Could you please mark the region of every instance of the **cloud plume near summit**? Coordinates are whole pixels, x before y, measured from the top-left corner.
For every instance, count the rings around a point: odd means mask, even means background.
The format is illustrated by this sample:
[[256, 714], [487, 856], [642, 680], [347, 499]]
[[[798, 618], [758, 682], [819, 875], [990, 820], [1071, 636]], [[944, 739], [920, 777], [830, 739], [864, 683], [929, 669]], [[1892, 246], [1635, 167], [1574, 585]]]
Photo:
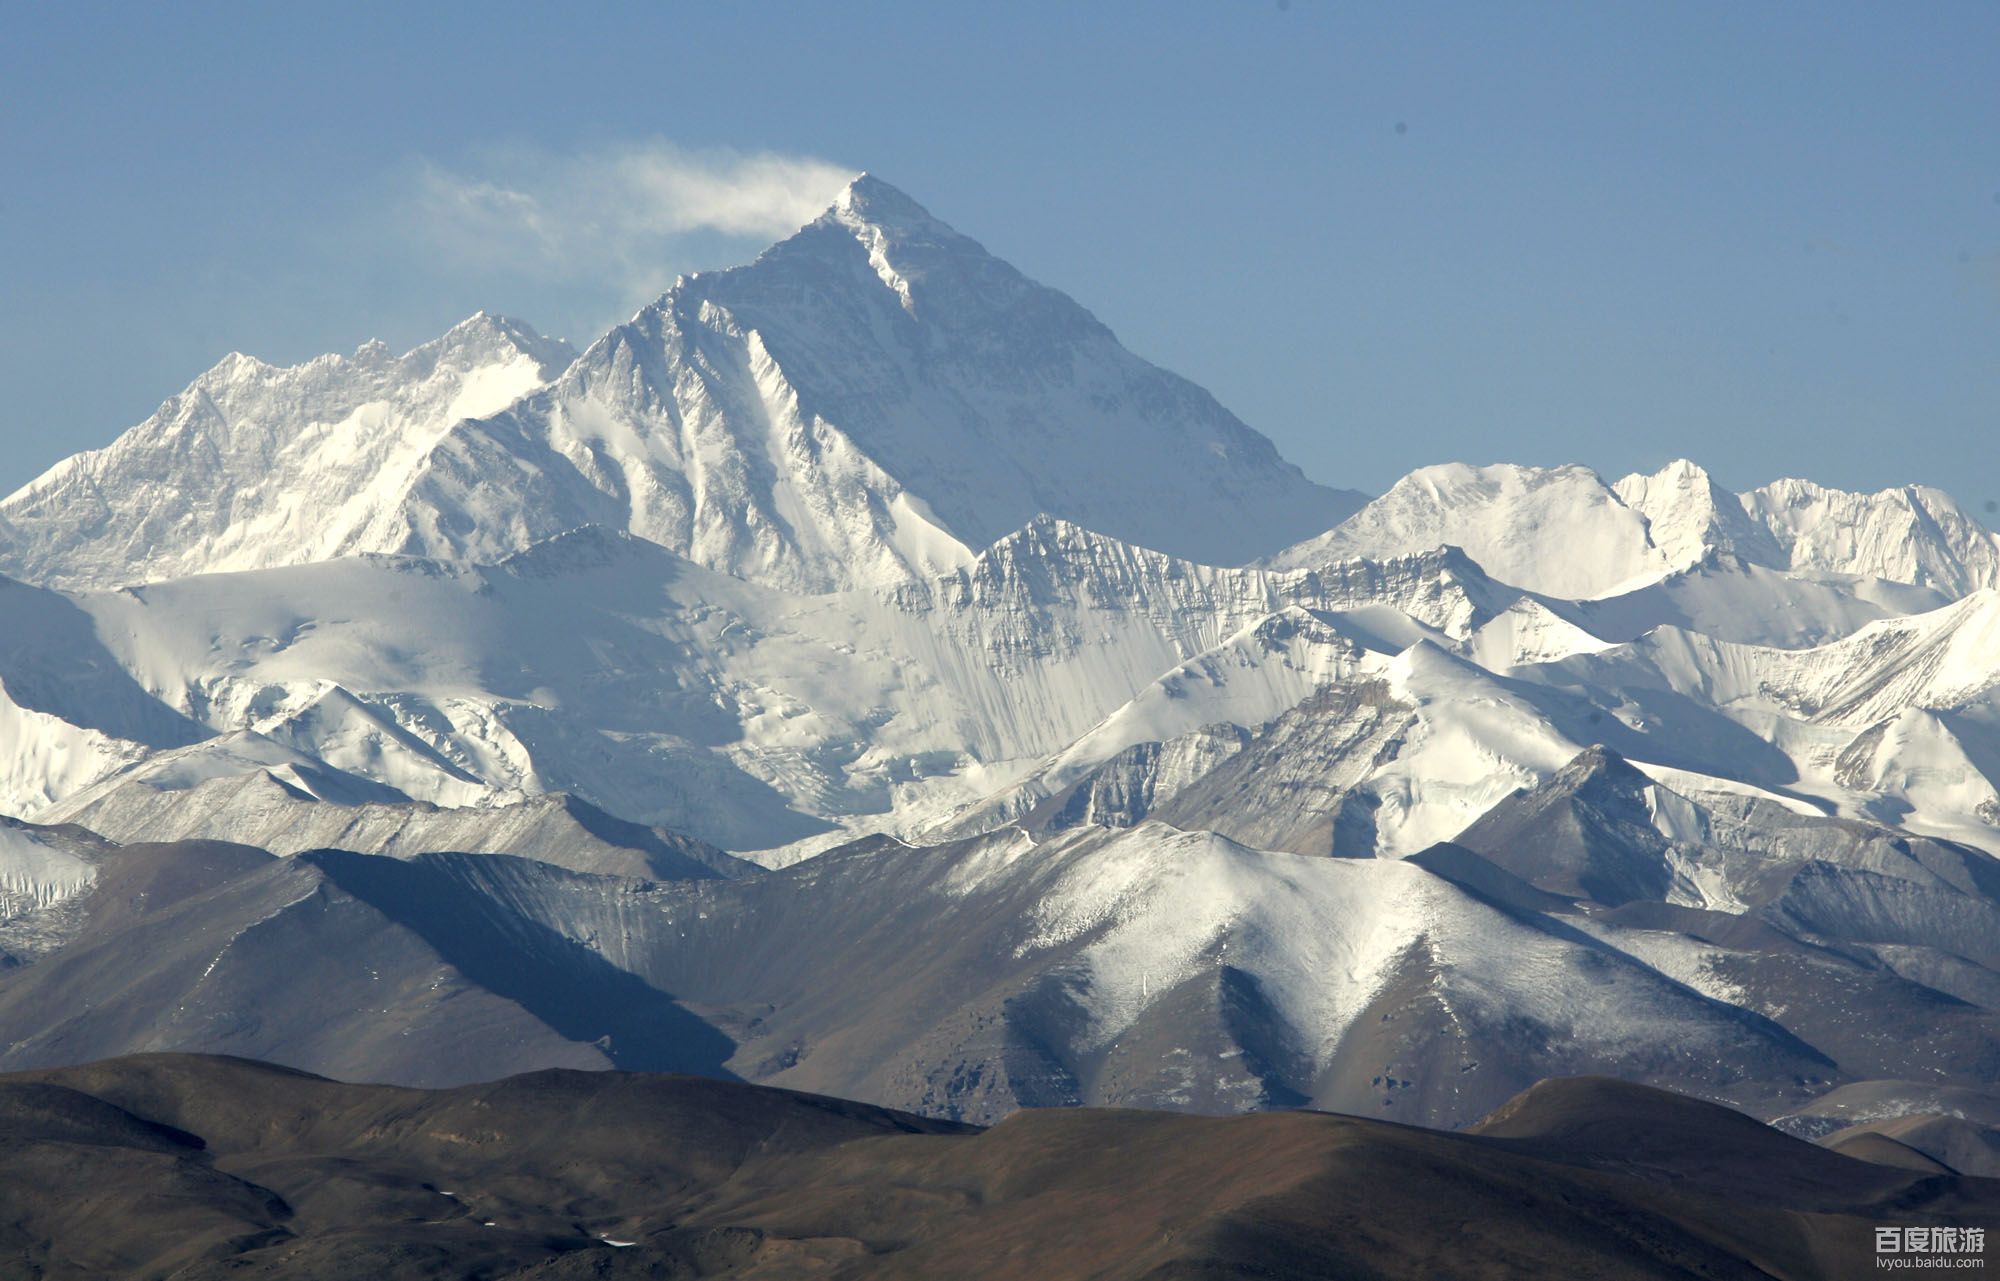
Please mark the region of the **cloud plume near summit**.
[[706, 233], [770, 241], [795, 230], [823, 210], [856, 171], [814, 157], [714, 148], [694, 149], [658, 138], [606, 144], [566, 155], [528, 146], [490, 150], [457, 167], [427, 160], [415, 170], [403, 202], [406, 231], [465, 271], [516, 274], [575, 283], [591, 280], [630, 287], [636, 280], [662, 285], [675, 274], [676, 241]]

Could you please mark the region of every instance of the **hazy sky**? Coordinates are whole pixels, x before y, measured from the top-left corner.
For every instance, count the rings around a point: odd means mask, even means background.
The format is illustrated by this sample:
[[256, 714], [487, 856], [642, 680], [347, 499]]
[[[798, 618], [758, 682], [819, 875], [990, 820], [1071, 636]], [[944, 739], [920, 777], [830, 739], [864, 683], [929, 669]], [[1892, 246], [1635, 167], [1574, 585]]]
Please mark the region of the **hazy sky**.
[[2000, 496], [2000, 4], [1045, 4], [353, 5], [45, 5], [0, 1], [0, 492], [70, 452], [107, 441], [232, 348], [283, 363], [379, 337], [408, 348], [483, 307], [585, 343], [681, 272], [741, 261], [827, 200], [845, 172], [871, 169], [1033, 276], [1073, 294], [1141, 354], [1202, 383], [1319, 480], [1379, 491], [1409, 467], [1446, 459], [1586, 462], [1609, 475], [1692, 455], [1737, 487], [1797, 473], [1851, 488], [1934, 482], [1979, 505]]

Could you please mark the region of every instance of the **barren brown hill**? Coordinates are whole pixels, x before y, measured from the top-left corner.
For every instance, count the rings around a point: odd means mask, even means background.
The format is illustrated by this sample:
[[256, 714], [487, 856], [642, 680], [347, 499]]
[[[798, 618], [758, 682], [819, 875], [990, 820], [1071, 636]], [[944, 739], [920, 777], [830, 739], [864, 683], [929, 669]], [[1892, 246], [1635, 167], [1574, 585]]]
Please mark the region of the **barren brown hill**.
[[1467, 1135], [1323, 1113], [1281, 1112], [1222, 1118], [1097, 1109], [1024, 1111], [985, 1131], [816, 1096], [683, 1076], [551, 1071], [440, 1091], [345, 1084], [249, 1061], [202, 1056], [145, 1055], [0, 1078], [0, 1272], [24, 1278], [536, 1278], [1059, 1278], [1836, 1277], [1868, 1273], [1877, 1224], [1990, 1224], [2000, 1213], [2000, 1183], [1869, 1164], [1798, 1141], [1724, 1108], [1620, 1082], [1545, 1081]]

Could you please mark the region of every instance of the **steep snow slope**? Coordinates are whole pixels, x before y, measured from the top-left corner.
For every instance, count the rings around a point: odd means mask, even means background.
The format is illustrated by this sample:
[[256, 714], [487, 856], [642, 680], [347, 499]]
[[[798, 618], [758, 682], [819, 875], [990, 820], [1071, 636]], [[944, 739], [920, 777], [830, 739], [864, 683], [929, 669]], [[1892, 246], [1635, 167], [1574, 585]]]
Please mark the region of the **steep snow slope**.
[[[1051, 764], [938, 829], [959, 835], [1014, 818], [1033, 828], [1126, 824], [1149, 816], [1303, 852], [1405, 855], [1452, 836], [1517, 790], [1542, 785], [1587, 744], [1607, 744], [1680, 789], [1726, 798], [1755, 798], [1769, 813], [1843, 814], [1996, 849], [1992, 780], [2000, 777], [2000, 719], [1984, 698], [1942, 714], [1936, 733], [1885, 732], [1815, 719], [1808, 697], [1785, 692], [1825, 666], [1827, 679], [1866, 685], [1886, 678], [1868, 665], [1868, 631], [1840, 647], [1791, 652], [1725, 643], [1664, 627], [1627, 645], [1579, 644], [1577, 653], [1556, 661], [1514, 663], [1511, 649], [1494, 656], [1495, 635], [1475, 633], [1456, 653], [1434, 641], [1418, 642], [1386, 666], [1356, 665], [1361, 679], [1340, 680], [1280, 716], [1233, 738], [1214, 728], [1132, 744], [1079, 775]], [[1905, 662], [1932, 669], [1923, 646], [1887, 653], [1887, 678], [1915, 680]], [[1949, 635], [1957, 625], [1937, 618], [1873, 626]]]
[[1815, 647], [1789, 650], [1729, 643], [1677, 628], [1660, 627], [1633, 643], [1515, 671], [1523, 679], [1601, 701], [1626, 727], [1645, 726], [1653, 740], [1682, 747], [1680, 758], [1635, 749], [1633, 756], [1811, 798], [1850, 817], [1895, 823], [1908, 829], [2000, 850], [1993, 784], [2000, 775], [2000, 641], [1995, 641], [2000, 597], [1981, 591], [1930, 613], [1871, 622], [1845, 638]]
[[63, 821], [115, 793], [122, 798], [114, 811], [126, 804], [148, 805], [141, 794], [164, 796], [193, 790], [211, 782], [258, 778], [268, 779], [306, 798], [344, 805], [405, 802], [410, 797], [392, 786], [331, 766], [323, 760], [288, 747], [254, 731], [244, 730], [219, 734], [188, 747], [159, 752], [84, 789], [67, 796], [43, 815], [48, 821]]
[[293, 368], [276, 368], [239, 353], [229, 356], [108, 447], [73, 456], [0, 503], [0, 568], [33, 581], [63, 585], [112, 585], [204, 572], [323, 560], [356, 551], [392, 549], [410, 537], [399, 510], [414, 471], [454, 422], [495, 412], [555, 376], [575, 355], [564, 343], [541, 338], [519, 322], [479, 313], [440, 338], [397, 358], [381, 343], [369, 343], [348, 358], [332, 354]]
[[1268, 563], [1277, 568], [1317, 567], [1342, 558], [1407, 555], [1446, 545], [1460, 547], [1490, 575], [1513, 586], [1560, 597], [1585, 598], [1606, 594], [1657, 576], [1673, 566], [1651, 539], [1645, 518], [1625, 505], [1595, 473], [1578, 466], [1543, 469], [1503, 464], [1480, 467], [1449, 463], [1413, 471], [1382, 496], [1329, 532], [1278, 553]]
[[[1256, 848], [1341, 857], [1372, 857], [1377, 850], [1376, 799], [1366, 786], [1372, 773], [1396, 754], [1416, 722], [1415, 709], [1392, 696], [1383, 680], [1375, 679], [1332, 684], [1253, 732], [1230, 724], [1209, 725], [1166, 741], [1133, 744], [1063, 790], [1052, 789], [1042, 774], [1033, 778], [1004, 803], [1038, 802], [1016, 819], [1018, 826], [1037, 832], [1085, 826], [1130, 827], [1152, 818], [1183, 829], [1212, 831]], [[955, 820], [943, 833], [971, 833], [993, 823], [993, 806]]]
[[1608, 641], [1629, 641], [1656, 627], [1672, 626], [1727, 641], [1783, 648], [1806, 648], [1839, 639], [1876, 620], [1928, 612], [1949, 603], [1950, 596], [1937, 590], [1878, 579], [1807, 570], [1779, 571], [1724, 551], [1712, 550], [1684, 568], [1629, 593], [1577, 603], [1566, 611], [1580, 625]]
[[112, 737], [162, 748], [183, 746], [208, 736], [200, 725], [166, 707], [133, 679], [115, 652], [97, 634], [95, 620], [63, 594], [0, 578], [0, 678], [13, 702]]
[[31, 707], [22, 707], [0, 683], [0, 761], [0, 815], [34, 815], [51, 804], [145, 758], [151, 749], [142, 744], [117, 738]]
[[1991, 694], [2000, 683], [2000, 591], [1981, 590], [1947, 607], [1921, 615], [1873, 623], [1846, 639], [1819, 649], [1770, 661], [1771, 682], [1781, 695], [1820, 721], [1849, 725], [1869, 724], [1911, 707], [1946, 708], [1963, 705]]
[[96, 835], [76, 827], [26, 824], [0, 815], [0, 970], [35, 960], [68, 944], [81, 929], [81, 903], [98, 883], [100, 864], [113, 846]]
[[1269, 558], [1273, 567], [1317, 566], [1344, 556], [1386, 557], [1454, 544], [1500, 581], [1554, 598], [1582, 600], [1639, 589], [1666, 572], [1733, 564], [1783, 592], [1787, 574], [1813, 589], [1848, 590], [1889, 615], [2000, 583], [2000, 541], [1941, 491], [1916, 486], [1865, 495], [1826, 489], [1804, 481], [1780, 481], [1743, 495], [1728, 494], [1701, 468], [1683, 459], [1651, 475], [1629, 475], [1610, 487], [1586, 468], [1447, 465], [1417, 469], [1340, 526]]
[[[976, 832], [1086, 790], [1082, 805], [1129, 809], [1106, 788], [1161, 789], [1155, 765], [1175, 760], [1183, 737], [1220, 722], [1259, 732], [1323, 690], [1400, 670], [1417, 678], [1393, 695], [1421, 710], [1391, 741], [1313, 730], [1293, 750], [1332, 769], [1354, 743], [1371, 742], [1364, 776], [1273, 802], [1272, 826], [1241, 829], [1268, 844], [1325, 848], [1336, 825], [1354, 848], [1402, 855], [1449, 837], [1514, 788], [1533, 785], [1593, 741], [1653, 763], [1979, 844], [1990, 844], [1988, 693], [1996, 684], [1985, 592], [1923, 616], [1878, 618], [1837, 642], [1793, 650], [1739, 644], [1663, 623], [1624, 645], [1598, 641], [1667, 614], [1730, 631], [1838, 631], [1872, 610], [1936, 598], [1922, 589], [1708, 562], [1625, 596], [1578, 604], [1503, 588], [1456, 550], [1290, 571], [1206, 568], [1042, 517], [947, 575], [883, 588], [801, 597], [704, 570], [630, 535], [579, 529], [488, 568], [388, 557], [180, 580], [135, 591], [23, 598], [68, 612], [65, 649], [93, 653], [106, 707], [164, 737], [158, 745], [106, 739], [62, 717], [24, 725], [12, 803], [30, 817], [139, 760], [193, 781], [280, 769], [286, 785], [331, 800], [397, 799], [483, 805], [550, 791], [780, 863], [862, 831]], [[1896, 735], [1886, 758], [1855, 739], [1909, 705], [1952, 711], [1952, 740], [1972, 743], [1943, 765]], [[1149, 760], [1122, 784], [1099, 772], [1135, 748]], [[222, 736], [163, 752], [175, 734]], [[95, 701], [61, 705], [86, 721]]]
[[1835, 779], [1844, 788], [1863, 795], [1862, 811], [1912, 830], [1993, 848], [2000, 847], [2000, 756], [1993, 731], [1994, 709], [1990, 706], [1958, 711], [1935, 711], [1911, 706], [1878, 722], [1854, 738], [1836, 758]]
[[819, 219], [748, 267], [691, 277], [594, 347], [548, 395], [515, 411], [520, 431], [557, 451], [599, 490], [630, 503], [627, 527], [705, 565], [784, 586], [818, 590], [945, 568], [1044, 511], [1135, 544], [1210, 563], [1236, 564], [1338, 521], [1359, 499], [1312, 485], [1203, 391], [1132, 356], [1090, 315], [1065, 296], [1030, 281], [878, 179], [863, 175]]
[[[1538, 889], [1613, 907], [1597, 919], [1697, 935], [1742, 953], [1729, 963], [1740, 995], [1773, 1015], [1787, 998], [1780, 956], [1790, 950], [1772, 931], [1813, 944], [1839, 939], [1851, 963], [1990, 1009], [2000, 995], [1993, 971], [2000, 953], [2000, 861], [1977, 849], [1795, 809], [1752, 796], [1672, 791], [1601, 748], [1588, 751], [1533, 791], [1504, 801], [1459, 836], [1454, 845], [1473, 851]], [[1833, 1011], [1802, 1011], [1792, 1016], [1821, 1022], [1814, 1039], [1886, 1036], [1895, 1020], [1878, 1011], [1859, 1027], [1842, 1033]], [[1930, 1028], [1914, 1024], [1934, 1052], [1956, 1054], [1965, 1049], [1945, 1016]], [[1845, 981], [1881, 988], [1876, 979], [1850, 973]], [[1638, 953], [1657, 966], [1667, 959], [1655, 948]], [[1826, 953], [1814, 958], [1794, 954], [1786, 964], [1833, 959]]]
[[1214, 723], [1260, 725], [1335, 681], [1354, 676], [1366, 666], [1363, 651], [1313, 614], [1295, 607], [1263, 619], [1155, 681], [1058, 756], [1047, 773], [1048, 785], [1061, 788], [1134, 743], [1168, 739]]
[[[261, 746], [242, 760], [241, 736], [181, 749], [173, 769], [226, 776], [291, 765], [287, 784], [315, 794], [347, 775], [441, 804], [487, 803], [542, 791], [574, 792], [611, 811], [780, 861], [826, 846], [846, 830], [974, 830], [1030, 812], [1136, 745], [1169, 742], [1219, 720], [1256, 730], [1323, 688], [1364, 675], [1415, 639], [1404, 669], [1427, 674], [1402, 695], [1424, 710], [1339, 812], [1366, 822], [1380, 851], [1402, 854], [1447, 837], [1513, 788], [1534, 784], [1589, 742], [1614, 742], [1638, 759], [1781, 791], [1801, 784], [1858, 814], [1888, 814], [1838, 780], [1835, 759], [1881, 708], [1916, 700], [1955, 705], [1985, 688], [1975, 597], [1935, 616], [1877, 621], [1839, 644], [1794, 652], [1730, 644], [1667, 627], [1607, 649], [1563, 617], [1598, 623], [1633, 600], [1591, 608], [1510, 594], [1453, 552], [1286, 572], [1211, 569], [1128, 546], [1059, 521], [1038, 520], [946, 577], [888, 588], [803, 598], [701, 570], [640, 540], [586, 529], [551, 541], [494, 569], [384, 558], [205, 578], [77, 598], [140, 694], [170, 707], [201, 733], [252, 734]], [[58, 786], [20, 792], [29, 814], [145, 753], [127, 748]], [[1528, 678], [1496, 685], [1480, 665]]]
[[1394, 755], [1371, 774], [1367, 785], [1373, 800], [1378, 853], [1405, 855], [1452, 836], [1502, 798], [1548, 775], [1576, 754], [1583, 736], [1574, 725], [1565, 727], [1532, 700], [1530, 689], [1494, 677], [1474, 664], [1427, 642], [1412, 646], [1388, 670], [1388, 684], [1395, 697], [1416, 707], [1416, 720]]
[[1654, 540], [1675, 564], [1691, 564], [1715, 552], [1771, 568], [1891, 580], [1957, 597], [1983, 586], [2000, 586], [2000, 540], [1944, 492], [1918, 483], [1861, 495], [1803, 480], [1778, 480], [1744, 494], [1729, 494], [1692, 461], [1678, 460], [1649, 476], [1627, 476], [1614, 487], [1624, 502], [1648, 518]]
[[[788, 589], [818, 591], [938, 573], [1042, 511], [1193, 559], [1234, 564], [1345, 516], [1359, 500], [1312, 485], [1202, 391], [1135, 358], [1074, 302], [1025, 278], [876, 178], [855, 180], [825, 215], [745, 268], [691, 277], [592, 347], [550, 391], [452, 442], [415, 494], [432, 537], [411, 551], [487, 557], [586, 520], [628, 529], [709, 567]], [[526, 458], [531, 480], [495, 508], [480, 479]]]
[[1123, 1102], [1203, 1109], [1312, 1103], [1458, 1122], [1545, 1072], [1614, 1071], [1769, 1107], [1853, 1074], [1977, 1077], [2000, 1056], [2000, 818], [2000, 542], [1935, 490], [1849, 495], [1790, 480], [1737, 497], [1686, 461], [1609, 486], [1586, 468], [1426, 467], [1362, 509], [1307, 481], [1204, 393], [1134, 357], [1073, 301], [1029, 281], [877, 180], [860, 178], [816, 221], [745, 268], [690, 277], [580, 355], [484, 315], [398, 360], [377, 347], [283, 371], [232, 357], [134, 431], [0, 503], [0, 564], [71, 591], [0, 580], [0, 812], [79, 821], [135, 845], [0, 823], [0, 968], [0, 1044], [21, 1060], [167, 1044], [276, 1054], [341, 1071], [374, 1061], [417, 1080], [540, 1062], [697, 1067], [987, 1119], [1026, 1103]]
[[207, 736], [207, 729], [164, 705], [129, 675], [119, 658], [99, 639], [93, 618], [62, 594], [0, 578], [0, 814], [28, 814], [160, 749], [177, 748]]
[[[1548, 603], [1524, 595], [1505, 610], [1476, 629], [1460, 646], [1460, 651], [1488, 670], [1503, 671], [1522, 664], [1552, 661], [1578, 653], [1587, 653], [1607, 648], [1609, 643], [1552, 609]], [[1574, 605], [1564, 612], [1582, 614], [1582, 608]]]
[[2000, 592], [1981, 591], [1928, 613], [1877, 620], [1838, 640], [1810, 648], [1782, 649], [1723, 641], [1680, 628], [1659, 627], [1633, 643], [1549, 665], [1586, 684], [1610, 691], [1662, 685], [1724, 711], [1777, 713], [1830, 726], [1861, 728], [1910, 707], [1949, 708], [1976, 702], [2000, 686]]
[[971, 834], [1012, 822], [1077, 786], [1137, 746], [1170, 744], [1179, 750], [1149, 755], [1144, 786], [1149, 793], [1160, 791], [1155, 768], [1181, 757], [1208, 758], [1207, 744], [1221, 725], [1260, 726], [1328, 687], [1383, 665], [1319, 615], [1293, 607], [1267, 616], [1155, 681], [1085, 734], [1039, 766], [1029, 778], [964, 813], [957, 814], [933, 834]]

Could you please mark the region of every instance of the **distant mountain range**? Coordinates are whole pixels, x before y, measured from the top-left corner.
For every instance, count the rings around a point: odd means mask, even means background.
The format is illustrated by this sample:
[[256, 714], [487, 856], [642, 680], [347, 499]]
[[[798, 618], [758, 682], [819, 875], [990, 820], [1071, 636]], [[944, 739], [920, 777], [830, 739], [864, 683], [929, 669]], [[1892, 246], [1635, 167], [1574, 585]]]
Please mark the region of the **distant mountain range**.
[[378, 345], [285, 370], [233, 355], [110, 446], [67, 461], [0, 504], [0, 835], [0, 1065], [27, 1069], [155, 1048], [232, 1052], [363, 1079], [441, 1086], [544, 1065], [726, 1073], [984, 1124], [1025, 1105], [1115, 1103], [1214, 1112], [1309, 1104], [1432, 1124], [1465, 1125], [1547, 1075], [1602, 1074], [1693, 1091], [1775, 1119], [1873, 1089], [1917, 1116], [1942, 1089], [1993, 1090], [2000, 1060], [2000, 541], [1942, 492], [1916, 487], [1853, 495], [1791, 479], [1733, 495], [1688, 461], [1610, 483], [1582, 467], [1427, 466], [1375, 499], [1314, 485], [1200, 389], [1135, 357], [1069, 298], [1026, 279], [874, 177], [860, 178], [818, 219], [744, 268], [693, 276], [581, 353], [484, 314], [399, 359]]

